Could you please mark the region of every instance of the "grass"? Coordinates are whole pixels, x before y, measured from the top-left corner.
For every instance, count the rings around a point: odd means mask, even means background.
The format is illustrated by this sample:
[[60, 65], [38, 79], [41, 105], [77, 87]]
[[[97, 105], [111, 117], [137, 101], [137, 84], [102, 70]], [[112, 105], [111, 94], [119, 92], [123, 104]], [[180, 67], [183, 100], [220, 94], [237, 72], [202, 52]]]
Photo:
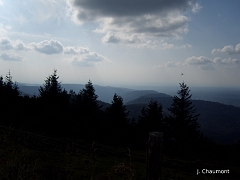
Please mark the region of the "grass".
[[[103, 145], [96, 142], [88, 143], [80, 140], [60, 139], [55, 139], [49, 138], [43, 135], [37, 135], [7, 128], [0, 128], [0, 179], [18, 179], [16, 180], [27, 179], [29, 180], [34, 179], [60, 179], [58, 180], [66, 179], [70, 180], [72, 179], [105, 180], [105, 179], [112, 180], [127, 180], [134, 179], [138, 180], [145, 179], [146, 168], [145, 152], [124, 148]], [[222, 163], [221, 159], [217, 160], [188, 159], [175, 156], [163, 155], [162, 174], [162, 179], [165, 180], [176, 179], [239, 179], [240, 175], [239, 172], [240, 166], [228, 161]], [[230, 169], [230, 174], [222, 175], [196, 175], [196, 171], [198, 168], [219, 169]]]

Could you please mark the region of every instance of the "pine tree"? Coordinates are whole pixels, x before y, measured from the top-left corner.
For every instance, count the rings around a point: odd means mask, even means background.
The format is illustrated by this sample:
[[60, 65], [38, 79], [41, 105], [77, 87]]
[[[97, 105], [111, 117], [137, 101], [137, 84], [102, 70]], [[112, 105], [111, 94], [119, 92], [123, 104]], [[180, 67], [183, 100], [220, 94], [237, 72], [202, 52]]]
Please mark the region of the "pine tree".
[[4, 90], [4, 83], [3, 78], [4, 77], [0, 76], [0, 97], [1, 99], [4, 95], [3, 96]]
[[125, 145], [128, 143], [129, 135], [129, 121], [128, 116], [129, 112], [127, 111], [126, 107], [123, 103], [123, 98], [115, 93], [113, 97], [113, 99], [110, 105], [106, 108], [105, 112], [107, 120], [106, 125], [107, 123], [107, 130], [106, 128], [107, 134], [107, 138], [110, 142], [108, 143], [111, 143], [119, 145]]
[[10, 71], [9, 69], [9, 71], [5, 78], [4, 87], [5, 91], [5, 95], [10, 98], [18, 97], [20, 94], [18, 86], [16, 82], [14, 83], [13, 84], [12, 77]]
[[157, 102], [158, 101], [151, 100], [149, 103], [147, 108], [144, 107], [141, 112], [141, 116], [139, 116], [139, 120], [138, 120], [140, 127], [143, 127], [147, 132], [148, 133], [152, 131], [163, 131], [165, 126], [163, 122], [163, 114], [162, 105]]
[[12, 78], [10, 70], [6, 76], [4, 81], [2, 75], [0, 78], [0, 96], [1, 114], [1, 118], [2, 116], [1, 123], [5, 124], [11, 124], [14, 126], [18, 125], [20, 124], [18, 119], [11, 115], [14, 114], [18, 114], [19, 116], [20, 108], [22, 107], [19, 107], [20, 97], [20, 91], [19, 93], [17, 82], [13, 83]]
[[77, 128], [81, 128], [80, 133], [90, 140], [95, 140], [99, 137], [99, 133], [101, 124], [101, 109], [100, 111], [101, 105], [100, 107], [97, 100], [98, 96], [95, 93], [95, 89], [93, 86], [92, 82], [89, 80], [85, 86], [86, 87], [81, 90], [80, 91], [76, 97], [76, 103], [77, 107], [78, 119], [76, 120]]
[[69, 99], [70, 99], [69, 95], [66, 90], [61, 87], [61, 83], [58, 81], [59, 77], [58, 75], [57, 77], [57, 70], [54, 70], [53, 74], [47, 77], [43, 86], [44, 87], [40, 86], [39, 90], [40, 98], [43, 102], [48, 104], [51, 106], [65, 106], [69, 104]]
[[191, 100], [192, 95], [190, 94], [190, 90], [188, 86], [183, 82], [181, 83], [180, 84], [180, 90], [176, 93], [179, 95], [174, 96], [173, 99], [173, 103], [172, 103], [170, 108], [168, 108], [171, 114], [169, 118], [168, 118], [170, 126], [172, 129], [171, 133], [176, 140], [181, 142], [185, 141], [186, 142], [190, 140], [194, 140], [199, 136], [199, 132], [198, 129], [200, 126], [198, 123], [198, 118], [199, 114], [195, 114], [196, 110]]
[[58, 81], [59, 77], [58, 75], [57, 77], [57, 70], [54, 70], [53, 74], [47, 77], [43, 86], [44, 87], [40, 86], [39, 91], [39, 103], [40, 101], [39, 107], [42, 112], [39, 116], [42, 116], [38, 118], [42, 120], [39, 125], [45, 131], [51, 135], [62, 135], [66, 132], [68, 128], [68, 124], [67, 120], [68, 114], [69, 96], [66, 90], [62, 88], [60, 82]]
[[118, 95], [115, 93], [113, 97], [113, 99], [110, 106], [106, 108], [106, 113], [108, 118], [109, 124], [110, 124], [116, 128], [122, 128], [126, 126], [129, 122], [128, 117], [129, 112], [127, 112], [126, 107], [127, 106], [123, 105], [123, 101], [122, 97]]
[[93, 86], [92, 82], [89, 80], [87, 84], [86, 84], [84, 89], [83, 89], [78, 93], [77, 98], [78, 104], [80, 104], [81, 110], [89, 115], [89, 113], [97, 113], [100, 109], [100, 107], [97, 101], [98, 96], [95, 93], [95, 88]]
[[44, 101], [48, 101], [50, 103], [58, 103], [58, 101], [62, 92], [62, 88], [59, 82], [58, 83], [59, 76], [57, 76], [57, 70], [54, 70], [53, 74], [46, 78], [45, 83], [42, 88], [41, 85], [39, 89], [40, 99], [41, 97]]

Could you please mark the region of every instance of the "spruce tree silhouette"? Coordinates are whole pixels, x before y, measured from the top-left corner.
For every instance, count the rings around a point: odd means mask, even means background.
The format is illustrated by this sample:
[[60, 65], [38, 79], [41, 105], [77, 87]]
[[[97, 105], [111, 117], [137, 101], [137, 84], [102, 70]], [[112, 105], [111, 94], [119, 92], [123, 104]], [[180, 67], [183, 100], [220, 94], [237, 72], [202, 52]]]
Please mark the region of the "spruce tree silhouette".
[[20, 110], [19, 102], [20, 94], [18, 86], [16, 82], [14, 83], [13, 83], [11, 74], [9, 69], [9, 71], [5, 77], [5, 81], [1, 75], [0, 79], [0, 93], [1, 111], [2, 112], [1, 115], [2, 119], [1, 124], [8, 125], [19, 126], [20, 123], [17, 117], [13, 117], [12, 114], [19, 114]]
[[126, 110], [126, 106], [123, 104], [123, 100], [121, 96], [120, 96], [115, 93], [113, 97], [113, 99], [110, 105], [106, 108], [105, 112], [107, 120], [106, 124], [107, 124], [108, 139], [116, 144], [121, 145], [127, 142], [128, 133], [128, 129], [129, 121], [128, 116], [129, 112]]
[[4, 95], [4, 83], [3, 78], [4, 77], [0, 76], [0, 98], [2, 102]]
[[126, 107], [127, 106], [123, 105], [123, 101], [122, 97], [118, 95], [115, 93], [113, 97], [113, 99], [109, 107], [106, 108], [106, 113], [109, 119], [109, 124], [111, 124], [112, 128], [124, 128], [129, 122], [128, 116], [129, 112], [127, 112]]
[[95, 94], [95, 89], [93, 86], [92, 82], [89, 80], [87, 84], [85, 86], [77, 95], [76, 99], [78, 110], [80, 114], [78, 117], [79, 121], [78, 125], [82, 127], [82, 131], [81, 133], [85, 134], [86, 137], [92, 140], [95, 140], [99, 136], [98, 132], [100, 131], [101, 112], [100, 108], [102, 107], [98, 104], [97, 98], [99, 97]]
[[5, 95], [10, 98], [15, 98], [19, 96], [20, 94], [18, 86], [16, 82], [14, 83], [13, 84], [12, 77], [10, 71], [9, 69], [9, 71], [5, 78], [4, 87], [5, 91]]
[[152, 131], [159, 132], [164, 132], [165, 130], [165, 125], [164, 121], [162, 105], [156, 101], [155, 100], [151, 100], [148, 105], [147, 107], [143, 107], [141, 111], [141, 115], [138, 118], [138, 137], [143, 140], [141, 140], [141, 144], [143, 144], [147, 141], [149, 134], [149, 132], [154, 132]]
[[164, 129], [163, 114], [162, 105], [157, 102], [158, 101], [151, 100], [149, 103], [147, 108], [144, 107], [141, 112], [141, 116], [139, 116], [139, 125], [143, 127], [147, 133], [147, 134], [152, 131], [156, 131], [160, 132], [161, 130], [161, 133]]
[[100, 107], [97, 101], [98, 96], [95, 93], [95, 88], [93, 86], [92, 82], [89, 80], [87, 84], [85, 86], [78, 94], [77, 99], [80, 103], [81, 105], [81, 109], [89, 115], [90, 115], [89, 113], [93, 114], [98, 112], [100, 109]]
[[40, 86], [39, 90], [40, 98], [44, 100], [42, 101], [48, 101], [46, 102], [52, 104], [50, 105], [56, 104], [56, 106], [59, 102], [58, 101], [60, 100], [60, 96], [62, 92], [62, 88], [59, 82], [58, 83], [59, 76], [57, 76], [57, 70], [54, 70], [53, 74], [46, 78], [45, 83], [42, 88], [42, 86]]
[[[44, 87], [40, 86], [39, 91], [39, 98], [41, 103], [41, 107], [40, 107], [43, 111], [44, 113], [42, 114], [44, 123], [42, 121], [42, 127], [52, 134], [56, 133], [57, 134], [63, 133], [64, 125], [66, 129], [67, 128], [66, 126], [67, 116], [69, 101], [69, 96], [65, 89], [63, 90], [61, 86], [61, 84], [58, 80], [60, 76], [57, 76], [57, 70], [54, 70], [53, 74], [47, 77], [43, 86]], [[48, 128], [46, 128], [45, 129], [46, 123]]]
[[199, 135], [199, 130], [198, 130], [200, 126], [198, 122], [198, 118], [199, 114], [195, 114], [196, 110], [191, 100], [192, 95], [190, 94], [190, 90], [188, 86], [183, 82], [178, 84], [180, 84], [180, 90], [176, 93], [179, 94], [173, 97], [173, 102], [169, 108], [167, 109], [169, 110], [171, 114], [168, 118], [168, 122], [170, 125], [171, 129], [171, 133], [173, 137], [177, 142], [181, 143], [185, 143], [187, 144], [196, 141], [200, 134]]

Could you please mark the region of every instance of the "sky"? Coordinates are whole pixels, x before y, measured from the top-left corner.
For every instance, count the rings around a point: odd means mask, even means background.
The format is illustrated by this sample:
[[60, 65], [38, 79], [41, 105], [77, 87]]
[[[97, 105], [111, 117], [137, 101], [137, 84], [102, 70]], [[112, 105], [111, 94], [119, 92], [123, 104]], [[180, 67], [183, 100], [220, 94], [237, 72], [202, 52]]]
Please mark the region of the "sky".
[[38, 84], [44, 84], [44, 80], [56, 69], [61, 83], [84, 84], [91, 80], [93, 84], [122, 87], [137, 86], [153, 86], [176, 85], [183, 81], [189, 86], [214, 87], [240, 87], [240, 9], [240, 0], [153, 0], [144, 1], [136, 0], [33, 0], [0, 0], [0, 74], [4, 77], [10, 71], [14, 81], [23, 83]]

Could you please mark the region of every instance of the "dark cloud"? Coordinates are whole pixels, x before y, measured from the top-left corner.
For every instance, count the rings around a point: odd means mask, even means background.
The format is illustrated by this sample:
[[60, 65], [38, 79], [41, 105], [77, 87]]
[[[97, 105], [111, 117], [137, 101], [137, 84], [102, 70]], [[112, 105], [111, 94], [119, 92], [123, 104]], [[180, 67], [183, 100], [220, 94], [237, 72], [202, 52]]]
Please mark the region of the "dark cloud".
[[136, 16], [150, 14], [166, 14], [170, 11], [172, 11], [177, 10], [182, 12], [185, 11], [193, 5], [193, 1], [191, 0], [150, 0], [148, 1], [130, 0], [78, 0], [73, 0], [72, 3], [75, 7], [77, 7], [79, 11], [78, 14], [78, 18], [83, 21], [90, 20], [98, 19], [100, 17], [115, 17]]
[[151, 0], [147, 1], [131, 0], [69, 0], [69, 9], [73, 12], [71, 13], [79, 22], [83, 23], [91, 21], [98, 23], [99, 27], [93, 32], [103, 33], [106, 35], [101, 39], [105, 43], [123, 43], [132, 44], [130, 43], [143, 44], [150, 43], [151, 39], [171, 37], [178, 38], [183, 34], [188, 32], [187, 24], [189, 20], [184, 14], [187, 10], [191, 10], [196, 13], [202, 8], [193, 0]]
[[3, 52], [0, 56], [0, 58], [6, 61], [21, 61], [24, 59], [22, 57], [14, 53], [9, 53]]
[[55, 40], [45, 40], [38, 43], [34, 43], [36, 42], [30, 44], [30, 46], [32, 46], [36, 51], [46, 54], [58, 54], [63, 53], [64, 46], [63, 48], [63, 46], [59, 41]]

